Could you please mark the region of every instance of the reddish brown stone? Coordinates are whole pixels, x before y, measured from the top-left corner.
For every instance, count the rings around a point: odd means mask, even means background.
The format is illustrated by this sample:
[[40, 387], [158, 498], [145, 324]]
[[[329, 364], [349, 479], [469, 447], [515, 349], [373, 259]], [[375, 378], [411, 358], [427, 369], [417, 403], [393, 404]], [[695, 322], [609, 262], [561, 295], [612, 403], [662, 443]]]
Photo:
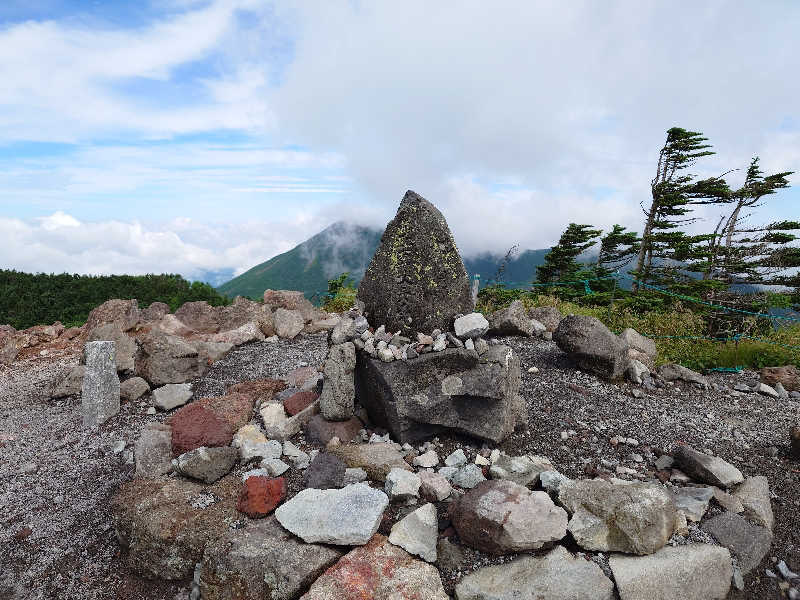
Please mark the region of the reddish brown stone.
[[219, 330], [219, 325], [217, 311], [205, 301], [194, 301], [185, 303], [175, 311], [175, 315], [183, 324], [197, 332], [204, 333], [217, 333]]
[[325, 445], [334, 437], [338, 437], [343, 444], [352, 441], [358, 434], [363, 427], [362, 423], [357, 417], [353, 417], [347, 421], [327, 421], [320, 413], [311, 418], [305, 426], [306, 436], [310, 442]]
[[793, 365], [777, 367], [766, 367], [761, 369], [760, 382], [773, 386], [779, 381], [787, 391], [800, 391], [800, 371]]
[[210, 410], [220, 418], [229, 424], [234, 432], [251, 420], [254, 402], [252, 398], [245, 394], [235, 393], [228, 393], [227, 395], [219, 397], [204, 398], [196, 401], [202, 406]]
[[251, 476], [244, 482], [241, 490], [237, 507], [239, 511], [254, 519], [269, 516], [286, 497], [287, 489], [285, 478], [281, 477], [271, 479], [263, 476]]
[[172, 452], [176, 457], [184, 453], [202, 446], [211, 447], [229, 446], [236, 429], [209, 409], [203, 406], [198, 401], [181, 408], [169, 421], [172, 428]]
[[262, 404], [271, 401], [276, 393], [282, 391], [288, 387], [286, 382], [282, 380], [272, 379], [261, 379], [248, 381], [233, 385], [228, 388], [228, 393], [239, 393], [250, 397], [253, 401]]
[[312, 377], [316, 376], [318, 372], [318, 368], [309, 366], [307, 367], [302, 367], [289, 372], [284, 378], [289, 387], [294, 387], [301, 388], [306, 381]]
[[31, 527], [24, 526], [14, 534], [14, 539], [17, 541], [21, 541], [27, 538], [33, 533]]
[[140, 319], [140, 313], [136, 299], [127, 300], [119, 299], [113, 299], [105, 302], [91, 311], [88, 316], [84, 331], [87, 332], [101, 325], [108, 323], [118, 323], [123, 331], [127, 331], [135, 327]]
[[284, 400], [284, 407], [286, 411], [290, 416], [294, 416], [309, 406], [320, 397], [318, 393], [310, 391], [302, 391], [297, 393], [296, 393]]

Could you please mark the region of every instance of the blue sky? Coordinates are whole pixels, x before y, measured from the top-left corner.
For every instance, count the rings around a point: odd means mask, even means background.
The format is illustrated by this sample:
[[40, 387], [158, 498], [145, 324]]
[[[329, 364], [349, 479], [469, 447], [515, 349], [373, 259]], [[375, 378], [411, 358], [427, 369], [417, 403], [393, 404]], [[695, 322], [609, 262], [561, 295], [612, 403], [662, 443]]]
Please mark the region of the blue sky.
[[[774, 1], [749, 6], [733, 1], [658, 3], [527, 2], [494, 7], [482, 2], [439, 3], [271, 2], [264, 0], [218, 0], [104, 1], [8, 0], [0, 5], [0, 235], [8, 241], [0, 250], [0, 266], [30, 271], [117, 272], [180, 272], [192, 278], [219, 271], [237, 273], [289, 248], [340, 218], [382, 226], [392, 215], [406, 188], [417, 190], [443, 209], [464, 253], [550, 246], [569, 221], [642, 228], [639, 201], [647, 200], [649, 181], [666, 128], [676, 125], [704, 131], [719, 153], [696, 168], [703, 176], [742, 167], [757, 153], [766, 171], [800, 170], [800, 83], [788, 74], [800, 72], [800, 4]], [[760, 221], [797, 217], [800, 187], [776, 195], [754, 218]], [[714, 213], [700, 213], [699, 228], [716, 219]]]

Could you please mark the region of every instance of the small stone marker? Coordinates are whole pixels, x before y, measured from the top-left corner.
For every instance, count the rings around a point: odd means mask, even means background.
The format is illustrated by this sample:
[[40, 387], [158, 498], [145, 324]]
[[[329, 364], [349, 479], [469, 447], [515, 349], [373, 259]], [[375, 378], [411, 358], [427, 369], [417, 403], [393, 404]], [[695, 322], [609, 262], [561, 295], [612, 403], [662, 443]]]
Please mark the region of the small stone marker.
[[82, 386], [82, 411], [84, 427], [91, 428], [103, 423], [120, 411], [120, 383], [116, 370], [115, 345], [114, 341], [96, 341], [87, 343], [85, 347], [85, 357], [86, 369]]

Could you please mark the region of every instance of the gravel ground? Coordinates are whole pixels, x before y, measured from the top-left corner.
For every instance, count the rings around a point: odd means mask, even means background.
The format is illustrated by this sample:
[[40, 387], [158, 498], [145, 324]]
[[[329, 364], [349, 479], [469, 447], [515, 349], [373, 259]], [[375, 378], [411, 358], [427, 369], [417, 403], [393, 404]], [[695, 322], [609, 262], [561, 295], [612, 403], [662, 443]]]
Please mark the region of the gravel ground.
[[[49, 401], [49, 388], [78, 361], [74, 356], [55, 359], [33, 358], [0, 369], [0, 599], [81, 599], [168, 600], [187, 598], [188, 581], [175, 585], [144, 580], [128, 573], [121, 561], [107, 505], [116, 487], [133, 476], [132, 443], [145, 423], [166, 418], [145, 414], [151, 399], [123, 404], [120, 414], [95, 431], [82, 431], [79, 399]], [[790, 400], [775, 400], [752, 394], [731, 397], [730, 390], [735, 383], [754, 381], [758, 373], [714, 374], [711, 380], [727, 389], [705, 391], [682, 385], [648, 392], [634, 400], [627, 385], [615, 386], [575, 370], [552, 342], [510, 338], [506, 341], [519, 353], [523, 368], [523, 392], [529, 407], [529, 430], [516, 433], [500, 447], [509, 454], [535, 453], [549, 457], [558, 470], [571, 477], [587, 477], [620, 465], [645, 473], [653, 468], [652, 461], [680, 441], [709, 449], [737, 465], [747, 475], [766, 474], [771, 485], [776, 522], [774, 545], [762, 565], [746, 578], [744, 592], [733, 591], [730, 598], [760, 600], [782, 597], [777, 580], [764, 576], [764, 569], [773, 567], [771, 558], [784, 559], [795, 572], [800, 571], [800, 463], [788, 458], [788, 428], [800, 414], [800, 403]], [[321, 364], [326, 352], [325, 335], [321, 334], [272, 344], [260, 343], [238, 347], [194, 384], [196, 397], [222, 394], [228, 385], [251, 379], [280, 376], [299, 366]], [[442, 576], [448, 591], [465, 574], [480, 565], [505, 561], [467, 549]], [[457, 447], [463, 447], [471, 461], [484, 445], [463, 436], [440, 436], [437, 450], [442, 458]], [[637, 439], [638, 446], [609, 444], [613, 436]], [[299, 477], [290, 478], [290, 493], [298, 489]], [[115, 454], [114, 444], [122, 440], [126, 448]], [[447, 526], [445, 512], [439, 511], [443, 526]], [[634, 461], [632, 454], [640, 454], [645, 462]], [[538, 367], [538, 373], [528, 373], [528, 367]], [[603, 558], [593, 557], [604, 567]]]

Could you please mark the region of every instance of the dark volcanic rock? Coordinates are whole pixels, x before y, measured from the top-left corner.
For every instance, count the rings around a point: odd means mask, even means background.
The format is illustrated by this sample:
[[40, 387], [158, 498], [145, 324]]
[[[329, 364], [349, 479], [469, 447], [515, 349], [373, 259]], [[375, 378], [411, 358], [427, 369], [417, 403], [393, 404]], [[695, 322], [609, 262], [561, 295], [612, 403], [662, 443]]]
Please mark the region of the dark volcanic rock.
[[520, 385], [520, 361], [507, 346], [497, 345], [479, 357], [475, 352], [464, 349], [447, 349], [441, 352], [427, 353], [414, 360], [386, 362], [371, 358], [364, 352], [358, 352], [356, 371], [356, 396], [360, 403], [368, 412], [372, 422], [390, 430], [393, 438], [401, 442], [410, 442], [430, 437], [447, 428], [498, 443], [514, 431], [517, 424], [524, 421], [522, 402], [518, 396]]
[[622, 376], [628, 365], [627, 344], [614, 334], [600, 321], [594, 317], [578, 315], [571, 315], [561, 320], [558, 327], [552, 337], [562, 351], [568, 354], [570, 359], [581, 369], [609, 379], [614, 379]]
[[473, 305], [467, 273], [448, 226], [442, 214], [429, 202], [412, 191], [407, 191], [395, 218], [387, 225], [378, 248], [359, 286], [358, 299], [365, 303], [364, 315], [374, 326], [385, 325], [387, 331], [429, 332], [435, 329], [450, 330], [454, 315], [472, 313]]
[[338, 457], [329, 453], [321, 452], [314, 459], [306, 471], [303, 478], [303, 484], [305, 488], [328, 489], [334, 489], [344, 487], [345, 479], [346, 464]]

